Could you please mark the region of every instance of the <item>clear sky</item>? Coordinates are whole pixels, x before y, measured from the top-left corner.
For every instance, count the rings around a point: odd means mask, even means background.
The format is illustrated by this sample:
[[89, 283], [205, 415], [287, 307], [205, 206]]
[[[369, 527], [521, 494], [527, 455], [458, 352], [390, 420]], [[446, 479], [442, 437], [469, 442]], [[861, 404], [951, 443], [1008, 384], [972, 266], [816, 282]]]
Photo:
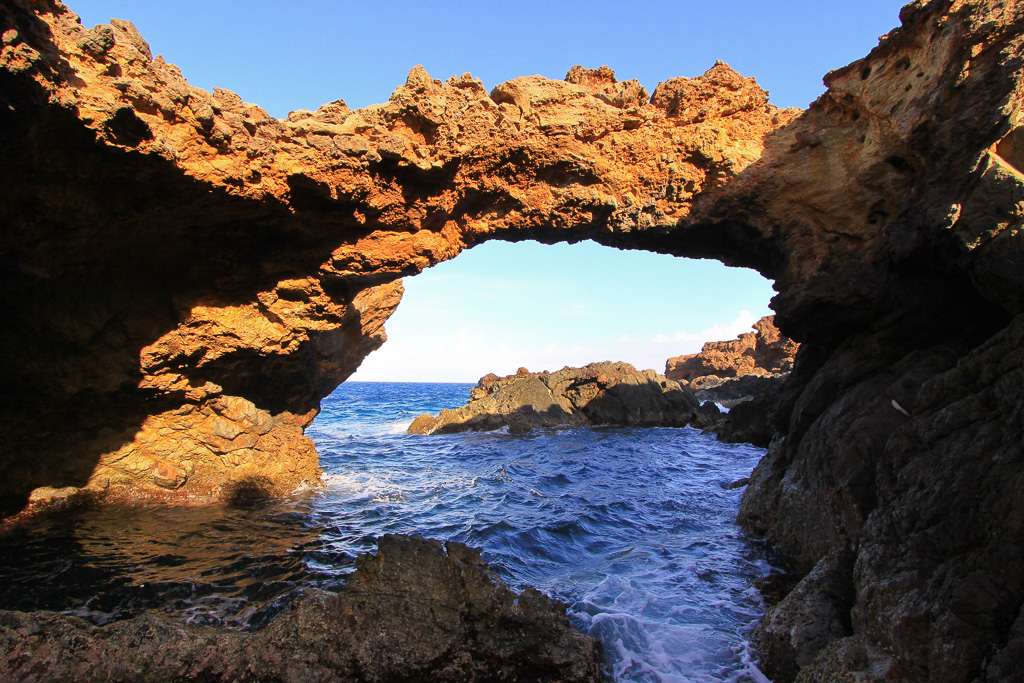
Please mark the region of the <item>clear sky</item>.
[[[582, 3], [557, 0], [514, 2], [267, 0], [175, 0], [67, 0], [88, 27], [116, 17], [133, 21], [156, 53], [180, 67], [193, 86], [227, 88], [279, 117], [341, 98], [354, 108], [385, 101], [417, 63], [439, 79], [469, 71], [489, 88], [513, 77], [536, 74], [559, 79], [574, 65], [613, 67], [620, 81], [635, 77], [652, 93], [658, 82], [676, 76], [698, 76], [720, 59], [766, 88], [777, 107], [805, 106], [823, 92], [821, 76], [867, 54], [882, 34], [899, 25], [897, 0], [772, 0], [675, 0]], [[667, 357], [697, 351], [705, 340], [733, 338], [770, 310], [771, 284], [752, 271], [727, 268], [717, 263], [610, 249], [589, 243], [549, 246], [529, 243], [487, 243], [405, 281], [406, 296], [387, 326], [389, 342], [366, 360], [353, 380], [474, 381], [485, 373], [512, 374], [520, 365], [538, 371], [603, 360], [623, 360], [662, 371]]]

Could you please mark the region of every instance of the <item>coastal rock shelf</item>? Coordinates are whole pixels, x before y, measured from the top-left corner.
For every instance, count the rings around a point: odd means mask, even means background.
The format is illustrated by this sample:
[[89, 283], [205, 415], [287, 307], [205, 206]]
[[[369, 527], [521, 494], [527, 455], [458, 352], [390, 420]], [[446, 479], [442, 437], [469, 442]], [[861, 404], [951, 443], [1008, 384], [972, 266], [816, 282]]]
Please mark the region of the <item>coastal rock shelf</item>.
[[825, 76], [828, 89], [807, 111], [776, 109], [758, 85], [719, 62], [701, 77], [668, 79], [649, 97], [635, 81], [618, 82], [610, 69], [572, 69], [564, 81], [525, 76], [487, 89], [468, 74], [439, 82], [417, 66], [386, 103], [353, 112], [340, 100], [278, 120], [226, 90], [195, 89], [124, 20], [87, 30], [55, 0], [9, 0], [0, 5], [0, 316], [0, 463], [3, 509], [15, 514], [29, 503], [78, 496], [189, 502], [281, 493], [318, 482], [317, 454], [303, 433], [326, 396], [384, 341], [383, 325], [402, 297], [400, 280], [488, 239], [595, 242], [751, 267], [775, 281], [775, 323], [801, 346], [775, 412], [775, 436], [744, 497], [740, 522], [767, 537], [803, 580], [770, 616], [773, 625], [804, 615], [826, 615], [812, 647], [786, 628], [763, 628], [763, 665], [778, 678], [841, 675], [947, 681], [1020, 679], [1024, 663], [1024, 517], [1019, 486], [1024, 477], [1024, 177], [1022, 1], [919, 0], [901, 10], [901, 23], [867, 57]]
[[407, 680], [465, 681], [470, 680], [600, 682], [600, 643], [574, 630], [563, 605], [530, 588], [517, 595], [492, 573], [477, 551], [455, 542], [444, 543], [410, 536], [386, 535], [379, 538], [377, 554], [360, 556], [356, 570], [341, 594], [310, 590], [261, 631], [250, 633], [183, 624], [147, 614], [100, 628], [78, 618], [52, 612], [27, 613], [0, 611], [0, 667], [6, 681], [51, 680], [167, 681], [172, 680], [234, 681], [384, 681]]
[[756, 322], [752, 332], [741, 334], [736, 340], [707, 342], [699, 353], [667, 359], [665, 376], [688, 386], [699, 403], [712, 401], [730, 410], [706, 427], [724, 441], [749, 443], [767, 448], [776, 432], [775, 413], [781, 388], [790, 374], [799, 345], [781, 333], [774, 324], [774, 316], [767, 316]]
[[409, 434], [443, 434], [470, 431], [489, 431], [507, 426], [512, 433], [526, 432], [533, 428], [564, 426], [602, 425], [681, 427], [700, 423], [711, 416], [703, 412], [689, 389], [650, 370], [639, 371], [627, 363], [591, 363], [583, 368], [564, 368], [560, 371], [532, 373], [522, 367], [516, 375], [501, 377], [489, 373], [470, 391], [470, 401], [463, 407], [442, 410], [437, 417], [426, 414], [419, 416], [409, 427]]

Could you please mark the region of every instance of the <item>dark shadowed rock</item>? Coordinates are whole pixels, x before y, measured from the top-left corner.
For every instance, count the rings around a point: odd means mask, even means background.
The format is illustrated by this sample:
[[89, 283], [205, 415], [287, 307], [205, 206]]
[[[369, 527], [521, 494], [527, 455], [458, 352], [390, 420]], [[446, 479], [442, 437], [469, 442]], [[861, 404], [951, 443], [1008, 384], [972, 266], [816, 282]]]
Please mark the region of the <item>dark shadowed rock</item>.
[[753, 633], [753, 639], [760, 656], [760, 667], [774, 682], [792, 681], [802, 667], [809, 665], [831, 641], [851, 635], [849, 612], [854, 598], [850, 580], [854, 555], [847, 550], [836, 550], [825, 557], [779, 602], [768, 609]]
[[490, 571], [478, 551], [454, 542], [445, 543], [406, 536], [381, 536], [377, 554], [361, 556], [348, 585], [339, 595], [310, 589], [262, 631], [251, 633], [187, 625], [151, 613], [99, 628], [67, 614], [0, 612], [0, 667], [5, 681], [93, 680], [116, 681], [373, 681], [426, 680], [449, 681], [599, 681], [600, 643], [572, 629], [563, 605], [529, 588], [518, 596]]
[[734, 340], [705, 343], [700, 353], [667, 359], [665, 376], [687, 385], [700, 403], [713, 402], [727, 408], [728, 412], [711, 418], [703, 427], [715, 433], [720, 440], [733, 443], [749, 443], [766, 448], [777, 431], [774, 416], [779, 390], [792, 369], [795, 355], [799, 345], [781, 333], [774, 325], [774, 315], [758, 320], [751, 332], [743, 334]]
[[522, 367], [516, 375], [500, 378], [493, 374], [483, 377], [473, 389], [468, 404], [454, 410], [444, 409], [436, 418], [426, 415], [418, 417], [409, 428], [410, 433], [426, 434], [492, 430], [507, 426], [514, 433], [545, 427], [607, 424], [611, 425], [681, 427], [689, 425], [703, 413], [692, 395], [685, 387], [650, 370], [638, 371], [630, 363], [592, 363], [582, 368], [564, 368], [554, 373], [531, 373]]

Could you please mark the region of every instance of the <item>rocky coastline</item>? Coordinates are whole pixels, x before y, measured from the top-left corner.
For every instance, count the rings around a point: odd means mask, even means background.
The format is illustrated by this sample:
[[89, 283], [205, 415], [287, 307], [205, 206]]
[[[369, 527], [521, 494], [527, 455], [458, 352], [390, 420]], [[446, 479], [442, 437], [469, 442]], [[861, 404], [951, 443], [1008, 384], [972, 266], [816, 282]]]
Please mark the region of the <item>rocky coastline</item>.
[[776, 109], [759, 85], [720, 62], [697, 78], [669, 78], [650, 96], [634, 81], [618, 82], [610, 69], [572, 69], [564, 80], [524, 76], [488, 89], [467, 73], [441, 82], [416, 67], [387, 103], [353, 112], [340, 100], [278, 120], [230, 91], [195, 89], [125, 21], [87, 29], [57, 0], [9, 0], [0, 5], [0, 280], [0, 442], [0, 505], [7, 516], [53, 496], [201, 504], [249, 494], [276, 495], [319, 483], [318, 455], [304, 432], [324, 398], [385, 340], [384, 322], [401, 301], [401, 279], [490, 239], [585, 240], [753, 268], [775, 282], [775, 324], [801, 347], [779, 392], [771, 444], [744, 495], [739, 522], [768, 541], [792, 567], [796, 586], [766, 616], [758, 637], [762, 664], [778, 680], [1012, 681], [1024, 677], [1024, 518], [1019, 483], [1024, 477], [1024, 41], [1024, 1], [917, 0], [869, 55], [825, 76], [826, 92], [805, 111]]
[[767, 316], [754, 323], [752, 332], [743, 333], [736, 340], [705, 343], [699, 353], [670, 358], [666, 361], [665, 376], [669, 379], [687, 383], [700, 403], [711, 399], [729, 409], [744, 401], [754, 399], [764, 391], [763, 387], [781, 383], [792, 370], [794, 358], [800, 345], [782, 334], [774, 324], [774, 316]]
[[412, 434], [447, 434], [468, 431], [490, 431], [505, 427], [512, 433], [522, 433], [531, 429], [564, 426], [609, 425], [648, 427], [676, 427], [706, 425], [718, 413], [717, 409], [703, 409], [687, 388], [650, 370], [638, 371], [629, 363], [604, 362], [590, 364], [582, 368], [567, 367], [555, 372], [532, 373], [523, 367], [514, 375], [502, 377], [492, 374], [483, 377], [471, 391], [469, 400], [464, 407], [443, 410], [437, 417], [427, 414], [419, 416], [407, 430]]
[[766, 316], [755, 323], [752, 332], [742, 334], [735, 340], [704, 343], [700, 353], [670, 358], [666, 362], [666, 376], [687, 386], [701, 404], [710, 401], [727, 410], [703, 427], [715, 433], [720, 440], [733, 443], [748, 443], [767, 448], [778, 430], [775, 421], [780, 392], [791, 371], [799, 345], [781, 333], [774, 324], [774, 316]]
[[309, 589], [261, 631], [247, 632], [188, 625], [150, 613], [100, 627], [62, 613], [0, 611], [0, 670], [5, 681], [74, 680], [79, 681], [365, 681], [430, 680], [459, 682], [472, 680], [596, 682], [602, 680], [599, 642], [576, 631], [570, 623], [563, 605], [530, 588], [518, 595], [491, 572], [477, 550], [451, 541], [446, 543], [409, 536], [385, 535], [378, 540], [378, 552], [361, 556], [345, 588], [339, 594]]

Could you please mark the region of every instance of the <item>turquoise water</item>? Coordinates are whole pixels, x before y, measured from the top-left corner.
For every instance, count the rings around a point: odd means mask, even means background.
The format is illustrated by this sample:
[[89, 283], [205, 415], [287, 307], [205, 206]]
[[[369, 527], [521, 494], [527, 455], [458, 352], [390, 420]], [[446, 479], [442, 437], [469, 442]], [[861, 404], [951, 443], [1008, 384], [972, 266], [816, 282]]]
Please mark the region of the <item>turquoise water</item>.
[[102, 623], [147, 610], [168, 612], [192, 622], [258, 629], [306, 586], [339, 590], [358, 553], [373, 550], [380, 533], [411, 533], [480, 546], [492, 568], [517, 590], [532, 585], [565, 602], [576, 625], [604, 641], [608, 671], [618, 681], [765, 681], [751, 660], [747, 634], [764, 608], [751, 580], [770, 571], [769, 554], [733, 524], [742, 490], [725, 490], [722, 485], [748, 475], [764, 451], [749, 446], [722, 444], [691, 429], [598, 428], [540, 431], [514, 436], [500, 432], [423, 437], [403, 433], [415, 415], [465, 403], [470, 384], [349, 383], [324, 400], [322, 412], [307, 433], [317, 442], [327, 489], [248, 507], [95, 509], [36, 523], [0, 539], [0, 607], [10, 609], [58, 609]]

